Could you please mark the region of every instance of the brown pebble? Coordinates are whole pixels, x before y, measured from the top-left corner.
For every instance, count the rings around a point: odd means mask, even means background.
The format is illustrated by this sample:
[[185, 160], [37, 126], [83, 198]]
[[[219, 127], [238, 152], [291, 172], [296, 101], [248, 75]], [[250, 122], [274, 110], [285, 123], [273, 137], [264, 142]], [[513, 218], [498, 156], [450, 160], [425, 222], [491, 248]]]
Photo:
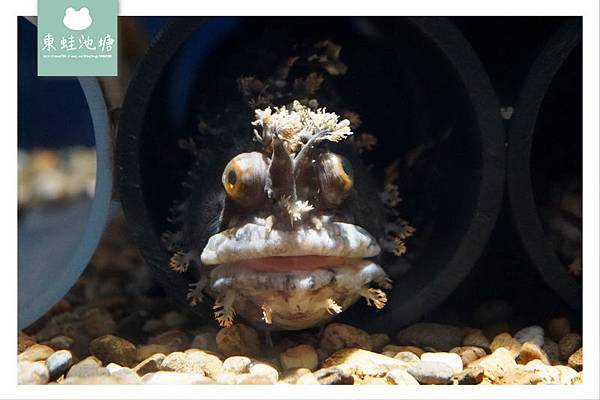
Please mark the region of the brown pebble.
[[483, 349], [478, 347], [472, 346], [464, 346], [460, 347], [456, 347], [450, 350], [451, 353], [455, 353], [461, 356], [463, 364], [466, 366], [475, 361], [485, 356], [487, 352]]
[[167, 354], [171, 352], [169, 346], [154, 344], [144, 345], [137, 348], [136, 353], [136, 361], [141, 361], [146, 359], [157, 353]]
[[434, 349], [440, 351], [446, 351], [461, 344], [464, 335], [462, 330], [454, 326], [444, 324], [420, 322], [410, 326], [400, 331], [396, 336], [396, 341], [401, 345], [406, 345], [422, 347], [427, 351], [431, 351]]
[[412, 363], [420, 361], [420, 359], [417, 355], [412, 352], [406, 351], [401, 351], [394, 355], [394, 358], [407, 363]]
[[574, 352], [568, 359], [568, 366], [572, 368], [577, 371], [581, 371], [583, 368], [583, 350], [584, 349], [580, 348]]
[[238, 323], [228, 328], [223, 328], [218, 331], [216, 339], [218, 350], [226, 356], [237, 355], [245, 355], [254, 356], [260, 354], [260, 341], [256, 330], [244, 324]]
[[352, 385], [354, 382], [354, 378], [349, 372], [337, 367], [330, 367], [318, 370], [313, 373], [319, 384], [326, 385]]
[[560, 355], [563, 361], [567, 361], [571, 355], [578, 349], [582, 346], [582, 335], [575, 333], [569, 333], [562, 338], [559, 343], [559, 349]]
[[475, 366], [470, 366], [457, 375], [456, 379], [459, 385], [476, 385], [482, 382], [484, 375], [484, 368], [478, 365], [473, 365]]
[[535, 359], [542, 361], [545, 365], [550, 365], [550, 361], [544, 351], [536, 344], [532, 342], [526, 342], [522, 345], [517, 361], [520, 364], [526, 364]]
[[548, 325], [548, 329], [549, 335], [554, 341], [558, 342], [565, 336], [570, 333], [571, 328], [570, 327], [570, 323], [567, 318], [561, 317], [563, 318], [554, 318], [549, 321]]
[[33, 344], [32, 346], [28, 347], [25, 351], [18, 355], [18, 361], [29, 361], [33, 362], [38, 361], [43, 361], [47, 359], [51, 355], [55, 352], [51, 347], [45, 345], [39, 344]]
[[394, 354], [394, 355], [400, 352], [406, 352], [404, 351], [410, 352], [414, 354], [419, 357], [425, 352], [424, 350], [418, 347], [414, 346], [402, 346], [392, 345], [388, 345], [383, 348], [383, 351], [387, 351], [395, 353]]
[[147, 344], [154, 344], [166, 346], [168, 349], [167, 353], [179, 351], [182, 351], [189, 347], [190, 342], [190, 338], [186, 333], [176, 330], [171, 330], [152, 337], [148, 340]]
[[551, 365], [557, 365], [561, 363], [561, 359], [559, 349], [558, 343], [554, 341], [550, 338], [546, 337], [544, 341], [544, 345], [542, 349], [546, 354]]
[[280, 354], [280, 362], [284, 370], [285, 369], [306, 368], [312, 371], [317, 368], [318, 362], [318, 356], [316, 350], [312, 346], [305, 344], [300, 345], [289, 348]]
[[90, 342], [89, 349], [91, 354], [97, 357], [106, 365], [112, 362], [124, 366], [130, 367], [135, 365], [136, 357], [136, 348], [134, 344], [122, 338], [112, 335], [105, 335], [95, 339]]
[[321, 336], [319, 347], [327, 352], [332, 353], [338, 350], [345, 348], [357, 347], [366, 350], [371, 350], [371, 344], [368, 333], [358, 328], [346, 324], [336, 323], [330, 323], [325, 328]]
[[73, 347], [74, 343], [73, 339], [67, 336], [61, 335], [60, 335], [51, 339], [45, 343], [47, 345], [55, 350], [69, 350]]
[[159, 370], [162, 362], [166, 356], [161, 353], [156, 353], [142, 361], [133, 368], [133, 371], [137, 373], [140, 377], [148, 373], [155, 372]]
[[490, 346], [491, 351], [494, 352], [500, 348], [504, 348], [508, 350], [513, 356], [515, 359], [519, 354], [521, 347], [521, 343], [515, 339], [508, 333], [504, 332], [496, 336], [492, 342]]
[[382, 351], [383, 347], [389, 344], [390, 343], [390, 339], [389, 335], [381, 333], [376, 333], [378, 334], [371, 334], [369, 337], [370, 342], [372, 351], [378, 352]]
[[490, 342], [480, 329], [467, 335], [463, 339], [463, 346], [473, 346], [478, 347], [484, 349], [488, 354], [490, 351]]

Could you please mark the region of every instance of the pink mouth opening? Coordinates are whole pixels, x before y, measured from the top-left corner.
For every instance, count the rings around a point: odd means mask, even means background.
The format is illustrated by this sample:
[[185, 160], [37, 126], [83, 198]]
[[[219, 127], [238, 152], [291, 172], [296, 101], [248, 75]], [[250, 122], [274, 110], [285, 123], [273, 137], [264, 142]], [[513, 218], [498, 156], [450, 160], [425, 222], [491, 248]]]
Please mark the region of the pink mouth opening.
[[306, 256], [277, 256], [251, 259], [232, 263], [229, 265], [251, 269], [259, 271], [273, 272], [305, 270], [313, 270], [327, 266], [333, 266], [341, 264], [345, 257], [333, 256], [322, 256], [308, 255]]

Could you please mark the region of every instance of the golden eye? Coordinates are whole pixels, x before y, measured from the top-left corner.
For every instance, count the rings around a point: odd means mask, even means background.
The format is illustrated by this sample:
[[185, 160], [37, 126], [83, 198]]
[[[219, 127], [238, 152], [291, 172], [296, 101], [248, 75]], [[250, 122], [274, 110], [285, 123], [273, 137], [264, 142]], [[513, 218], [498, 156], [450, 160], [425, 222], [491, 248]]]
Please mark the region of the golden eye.
[[247, 206], [255, 205], [265, 199], [264, 190], [267, 173], [267, 163], [266, 158], [263, 154], [256, 152], [239, 154], [230, 161], [225, 168], [222, 177], [222, 182], [225, 190], [229, 198], [242, 205]]
[[326, 153], [321, 153], [318, 158], [318, 165], [317, 167], [319, 183], [322, 197], [331, 205], [340, 205], [348, 196], [353, 186], [353, 171], [350, 162], [344, 157], [334, 153], [328, 152]]

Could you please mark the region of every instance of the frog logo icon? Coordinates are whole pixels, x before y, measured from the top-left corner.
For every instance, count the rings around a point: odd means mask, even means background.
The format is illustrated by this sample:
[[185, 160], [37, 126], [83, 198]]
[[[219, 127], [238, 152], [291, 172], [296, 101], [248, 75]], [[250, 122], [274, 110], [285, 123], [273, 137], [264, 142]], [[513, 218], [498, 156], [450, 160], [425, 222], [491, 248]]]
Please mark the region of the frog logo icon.
[[89, 12], [89, 8], [83, 7], [78, 11], [71, 7], [70, 7], [65, 10], [65, 15], [63, 19], [63, 23], [68, 29], [78, 31], [87, 29], [92, 23], [92, 19]]

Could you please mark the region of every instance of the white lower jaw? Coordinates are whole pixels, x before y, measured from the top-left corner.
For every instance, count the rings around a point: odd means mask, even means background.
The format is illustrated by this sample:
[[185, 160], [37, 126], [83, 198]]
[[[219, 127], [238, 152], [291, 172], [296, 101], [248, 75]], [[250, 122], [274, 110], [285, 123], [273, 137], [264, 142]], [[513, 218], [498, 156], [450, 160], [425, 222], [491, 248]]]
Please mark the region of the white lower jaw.
[[[211, 271], [208, 292], [217, 299], [216, 305], [230, 308], [253, 324], [264, 327], [269, 326], [276, 329], [296, 330], [308, 328], [324, 323], [334, 315], [348, 308], [361, 296], [373, 299], [368, 285], [373, 282], [382, 287], [389, 287], [386, 274], [381, 267], [369, 260], [359, 259], [346, 259], [342, 264], [308, 271], [266, 272], [256, 271], [229, 265], [218, 266]], [[270, 314], [265, 319], [265, 309]]]

